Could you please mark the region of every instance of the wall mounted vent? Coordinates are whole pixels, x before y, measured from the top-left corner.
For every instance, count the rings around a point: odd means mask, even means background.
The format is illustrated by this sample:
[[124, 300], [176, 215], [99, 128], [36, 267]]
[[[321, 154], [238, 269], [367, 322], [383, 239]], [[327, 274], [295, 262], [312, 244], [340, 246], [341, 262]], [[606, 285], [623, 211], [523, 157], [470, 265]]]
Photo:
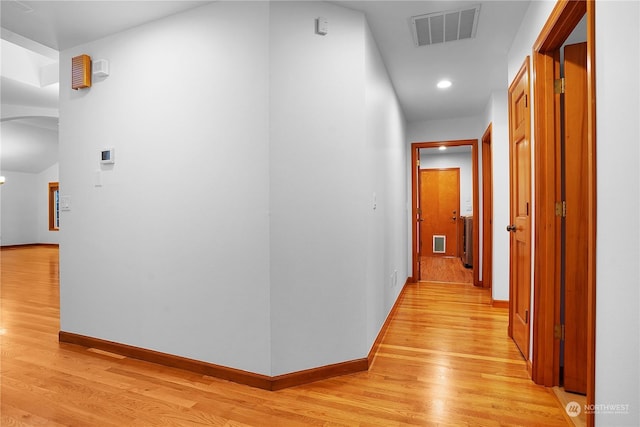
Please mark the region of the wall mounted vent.
[[423, 46], [459, 40], [475, 38], [476, 32], [480, 5], [479, 5], [456, 10], [446, 11], [411, 17], [410, 19], [413, 36], [416, 47]]
[[433, 253], [446, 253], [446, 236], [444, 235], [433, 235], [433, 247], [432, 249]]

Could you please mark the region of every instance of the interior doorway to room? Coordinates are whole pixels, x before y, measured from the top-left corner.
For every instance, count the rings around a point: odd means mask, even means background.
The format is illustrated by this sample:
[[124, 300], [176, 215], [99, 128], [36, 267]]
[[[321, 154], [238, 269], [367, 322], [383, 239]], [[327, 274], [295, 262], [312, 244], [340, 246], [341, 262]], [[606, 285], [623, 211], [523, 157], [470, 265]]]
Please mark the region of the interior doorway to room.
[[493, 179], [492, 144], [492, 124], [489, 125], [482, 137], [482, 150], [481, 148], [482, 158], [482, 248], [481, 252], [482, 256], [482, 287], [487, 288], [492, 288], [492, 283], [493, 271], [492, 267], [493, 259]]
[[[535, 275], [534, 280], [534, 308], [532, 378], [536, 383], [551, 386], [565, 385], [565, 389], [586, 394], [586, 405], [595, 404], [595, 304], [596, 198], [595, 151], [596, 147], [595, 114], [595, 9], [593, 2], [557, 2], [533, 47], [535, 112], [536, 146], [535, 179], [536, 197], [535, 217], [537, 226]], [[586, 425], [595, 425], [594, 412], [586, 413]]]
[[[561, 141], [561, 169], [563, 173], [561, 181], [564, 205], [573, 209], [563, 211], [561, 238], [560, 323], [565, 331], [560, 342], [560, 375], [562, 384], [567, 391], [586, 394], [587, 360], [587, 265], [588, 261], [586, 252], [588, 231], [587, 224], [587, 188], [585, 179], [587, 166], [586, 137], [587, 95], [586, 59], [587, 49], [586, 42], [566, 44], [561, 51], [562, 78], [566, 81], [562, 105], [564, 137]], [[583, 36], [586, 41], [586, 30]]]
[[414, 219], [413, 236], [414, 258], [414, 281], [421, 281], [478, 284], [477, 264], [478, 254], [477, 238], [478, 234], [478, 226], [474, 227], [474, 207], [478, 207], [477, 196], [477, 165], [476, 140], [464, 140], [413, 144], [412, 156], [415, 166], [412, 171]]

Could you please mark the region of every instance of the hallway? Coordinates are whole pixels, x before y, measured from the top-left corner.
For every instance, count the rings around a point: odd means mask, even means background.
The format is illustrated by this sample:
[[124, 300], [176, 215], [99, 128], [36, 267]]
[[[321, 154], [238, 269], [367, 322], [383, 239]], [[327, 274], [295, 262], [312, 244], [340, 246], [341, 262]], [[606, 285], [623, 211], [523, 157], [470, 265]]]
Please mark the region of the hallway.
[[567, 417], [550, 390], [533, 384], [528, 378], [525, 363], [514, 344], [507, 336], [507, 310], [490, 307], [490, 293], [469, 285], [425, 283], [407, 285], [398, 304], [398, 308], [369, 371], [335, 378], [275, 392], [271, 392], [77, 346], [57, 343], [59, 325], [58, 252], [56, 248], [39, 246], [19, 249], [3, 249], [1, 253], [2, 273], [0, 337], [2, 341], [0, 425], [152, 426], [157, 425], [277, 426], [336, 425], [390, 426], [395, 425], [501, 425], [560, 426], [569, 425]]

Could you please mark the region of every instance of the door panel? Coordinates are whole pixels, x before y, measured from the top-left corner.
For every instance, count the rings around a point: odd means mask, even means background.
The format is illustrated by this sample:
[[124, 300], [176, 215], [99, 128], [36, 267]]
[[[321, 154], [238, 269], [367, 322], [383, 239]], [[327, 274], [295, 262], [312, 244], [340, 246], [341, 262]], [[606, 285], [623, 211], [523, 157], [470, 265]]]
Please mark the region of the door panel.
[[565, 129], [564, 150], [566, 216], [565, 221], [565, 293], [564, 298], [565, 318], [564, 365], [564, 387], [568, 391], [586, 394], [587, 354], [587, 266], [588, 262], [587, 241], [588, 232], [587, 203], [587, 159], [586, 155], [587, 141], [587, 82], [586, 67], [587, 47], [585, 42], [579, 44], [566, 46], [564, 67], [565, 71], [564, 118]]
[[528, 64], [528, 57], [509, 89], [510, 162], [510, 187], [511, 223], [509, 227], [510, 233], [510, 301], [509, 332], [525, 359], [529, 357], [531, 272], [531, 222], [530, 218], [531, 172], [529, 82], [529, 71]]
[[[460, 171], [458, 167], [453, 169], [425, 169], [420, 171], [421, 207], [423, 221], [421, 225], [421, 236], [422, 246], [421, 255], [426, 256], [458, 256], [458, 242], [457, 223], [459, 215], [460, 185]], [[445, 253], [433, 253], [433, 235], [446, 235]]]

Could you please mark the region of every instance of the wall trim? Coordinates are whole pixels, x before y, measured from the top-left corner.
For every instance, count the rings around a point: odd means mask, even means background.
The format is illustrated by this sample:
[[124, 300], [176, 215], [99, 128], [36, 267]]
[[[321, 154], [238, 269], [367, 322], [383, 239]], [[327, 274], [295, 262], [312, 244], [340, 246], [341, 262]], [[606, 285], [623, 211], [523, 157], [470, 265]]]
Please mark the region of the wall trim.
[[274, 391], [284, 389], [290, 387], [306, 384], [320, 380], [326, 379], [343, 375], [366, 371], [368, 370], [369, 364], [367, 358], [363, 358], [319, 367], [272, 377], [270, 377], [271, 381], [271, 386], [270, 390]]
[[371, 365], [382, 340], [404, 297], [407, 286], [412, 281], [408, 278], [388, 315], [367, 357], [304, 370], [275, 376], [269, 376], [178, 356], [124, 344], [65, 331], [59, 331], [59, 343], [78, 345], [88, 349], [93, 348], [135, 359], [167, 366], [234, 382], [265, 390], [274, 391], [334, 377], [368, 370]]
[[495, 308], [504, 308], [508, 309], [509, 307], [509, 300], [493, 300], [492, 298], [491, 306]]
[[271, 389], [272, 377], [191, 359], [147, 349], [64, 331], [59, 331], [59, 342], [78, 345], [88, 348], [94, 348], [128, 357], [162, 365], [186, 370], [197, 373], [248, 385], [267, 390]]
[[64, 331], [59, 331], [59, 341], [62, 343], [78, 345], [83, 347], [97, 349], [124, 356], [148, 362], [185, 370], [258, 388], [271, 391], [308, 383], [323, 379], [368, 370], [368, 362], [366, 358], [353, 360], [300, 371], [276, 376], [269, 376], [205, 362], [115, 342]]
[[368, 367], [372, 366], [373, 361], [383, 339], [391, 322], [395, 316], [397, 311], [400, 304], [404, 299], [406, 292], [407, 286], [410, 284], [417, 284], [412, 281], [412, 277], [408, 277], [395, 302], [388, 314], [386, 319], [381, 328], [373, 344], [367, 357], [368, 363]]
[[44, 247], [59, 248], [59, 244], [47, 243], [29, 243], [27, 244], [5, 245], [1, 246], [0, 249], [4, 250], [23, 249], [35, 247]]

